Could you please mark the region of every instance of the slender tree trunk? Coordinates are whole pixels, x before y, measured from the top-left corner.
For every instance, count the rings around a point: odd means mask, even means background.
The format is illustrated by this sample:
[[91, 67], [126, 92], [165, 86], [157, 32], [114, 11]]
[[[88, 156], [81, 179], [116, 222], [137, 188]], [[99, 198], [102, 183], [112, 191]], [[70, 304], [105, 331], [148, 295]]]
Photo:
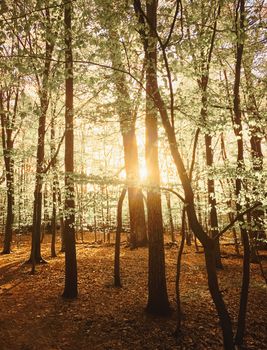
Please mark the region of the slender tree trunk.
[[181, 236], [181, 240], [179, 249], [177, 257], [176, 274], [176, 293], [177, 313], [177, 323], [175, 332], [175, 336], [178, 337], [179, 336], [181, 332], [182, 314], [181, 306], [180, 289], [180, 283], [181, 267], [182, 255], [184, 247], [185, 239], [185, 228], [186, 214], [185, 207], [183, 207], [182, 212], [182, 219]]
[[[222, 158], [224, 162], [227, 160], [227, 155], [225, 147], [224, 136], [222, 132], [220, 137], [221, 141], [221, 152]], [[232, 203], [232, 187], [236, 186], [235, 185], [234, 182], [229, 179], [227, 179], [227, 181], [230, 191], [230, 200], [228, 201], [227, 202], [229, 208], [231, 211]], [[233, 234], [235, 249], [237, 255], [240, 256], [239, 248], [238, 243], [237, 235], [236, 230], [234, 225], [232, 229]], [[234, 216], [232, 212], [229, 212], [230, 213], [228, 215], [230, 223], [234, 218]], [[227, 93], [228, 99], [230, 96], [228, 82], [227, 83], [226, 87], [227, 89]], [[225, 196], [226, 196], [226, 191], [225, 193], [223, 183], [220, 179], [221, 187], [222, 189]], [[231, 110], [231, 116], [233, 121], [233, 113]], [[230, 104], [230, 99], [229, 102]]]
[[52, 233], [51, 242], [51, 257], [56, 257], [56, 242], [57, 220], [57, 191], [58, 183], [56, 171], [57, 171], [56, 166], [56, 159], [53, 159], [55, 151], [55, 132], [54, 117], [53, 115], [51, 122], [51, 156], [52, 162], [51, 167], [53, 175], [52, 192], [52, 209], [51, 230], [51, 235]]
[[[237, 9], [238, 18], [236, 24], [236, 34], [237, 38], [235, 71], [234, 92], [234, 130], [237, 140], [237, 173], [240, 174], [244, 169], [244, 160], [242, 123], [241, 119], [240, 96], [240, 88], [241, 68], [244, 44], [244, 32], [245, 10], [245, 0], [240, 0]], [[242, 345], [245, 331], [245, 325], [247, 304], [249, 288], [250, 270], [250, 250], [247, 230], [245, 227], [244, 219], [239, 219], [241, 235], [244, 247], [243, 266], [243, 274], [239, 309], [237, 330], [235, 340], [236, 345]], [[238, 214], [242, 209], [239, 201], [239, 197], [241, 192], [242, 186], [241, 178], [237, 177], [236, 180], [236, 196], [237, 200], [236, 205]]]
[[172, 211], [171, 202], [170, 193], [166, 191], [165, 194], [167, 206], [169, 219], [170, 229], [171, 240], [174, 244], [175, 240], [175, 236], [173, 220]]
[[[7, 190], [7, 212], [5, 226], [5, 232], [4, 241], [3, 254], [8, 254], [11, 252], [12, 234], [13, 225], [14, 217], [13, 211], [14, 201], [14, 193], [13, 180], [14, 176], [13, 171], [13, 164], [9, 166], [6, 166], [6, 172], [8, 171], [10, 173], [6, 173]], [[10, 160], [10, 163], [13, 163], [13, 160]], [[10, 168], [10, 170], [7, 169]]]
[[121, 287], [120, 268], [120, 244], [121, 240], [122, 222], [122, 211], [123, 201], [125, 197], [126, 193], [126, 189], [123, 189], [120, 195], [117, 208], [117, 224], [115, 240], [115, 247], [114, 268], [114, 286], [117, 287]]
[[97, 240], [97, 220], [96, 205], [95, 193], [95, 189], [94, 188], [93, 203], [93, 208], [94, 224], [94, 239], [96, 243]]
[[[3, 98], [3, 93], [0, 89], [0, 113], [1, 117], [2, 139], [3, 155], [4, 157], [5, 173], [7, 192], [7, 204], [5, 225], [4, 244], [2, 254], [8, 254], [11, 252], [12, 236], [13, 225], [14, 217], [13, 209], [14, 205], [14, 170], [13, 147], [14, 143], [12, 139], [12, 127], [8, 126], [10, 122], [9, 120], [9, 116], [5, 116]], [[19, 97], [17, 95], [16, 99]]]
[[41, 243], [42, 245], [45, 236], [46, 228], [49, 220], [48, 207], [47, 209], [48, 203], [48, 196], [47, 189], [47, 185], [45, 182], [43, 193], [43, 208], [44, 214], [43, 219], [43, 223], [41, 223]]
[[[210, 220], [211, 232], [211, 236], [214, 237], [218, 234], [218, 219], [217, 215], [215, 191], [215, 186], [214, 179], [209, 178], [208, 181], [208, 200], [210, 208]], [[211, 167], [213, 164], [212, 137], [206, 133], [205, 137], [206, 155], [206, 163], [208, 167]], [[216, 267], [218, 268], [222, 268], [221, 255], [220, 250], [219, 239], [215, 239], [215, 257]]]
[[[42, 79], [42, 85], [40, 88], [40, 112], [38, 130], [36, 166], [35, 186], [34, 193], [33, 216], [33, 225], [32, 240], [30, 261], [32, 264], [45, 262], [41, 255], [41, 229], [42, 207], [42, 193], [44, 170], [45, 143], [46, 123], [47, 112], [49, 104], [49, 81], [51, 69], [51, 59], [54, 47], [54, 45], [47, 39], [45, 43], [45, 58], [44, 69]], [[50, 21], [50, 15], [49, 8], [45, 9], [47, 24], [47, 33], [51, 34]], [[34, 273], [34, 267], [32, 269]]]
[[74, 167], [74, 146], [73, 123], [73, 69], [72, 46], [72, 2], [64, 4], [65, 43], [65, 104], [65, 221], [64, 226], [65, 248], [65, 286], [63, 294], [63, 297], [71, 299], [76, 298], [78, 293], [77, 286], [77, 264], [76, 257], [75, 234], [75, 220], [74, 181], [73, 177]]
[[[207, 182], [208, 198], [208, 202], [210, 209], [209, 216], [210, 220], [211, 234], [212, 237], [216, 237], [218, 233], [218, 226], [217, 207], [215, 192], [215, 182], [213, 178], [208, 177]], [[201, 100], [202, 104], [201, 111], [201, 116], [205, 124], [208, 120], [207, 101], [207, 90], [209, 79], [209, 67], [211, 58], [211, 54], [213, 49], [214, 41], [212, 41], [210, 49], [210, 55], [207, 64], [202, 63], [202, 75], [201, 80], [199, 83], [201, 90], [202, 97]], [[205, 141], [206, 163], [209, 170], [213, 165], [213, 156], [212, 141], [212, 137], [210, 133], [205, 133]], [[220, 248], [219, 239], [215, 239], [215, 259], [216, 267], [221, 269], [222, 267]], [[216, 31], [216, 26], [214, 28]]]
[[59, 187], [59, 183], [57, 181], [57, 197], [59, 208], [60, 225], [61, 241], [61, 247], [60, 252], [65, 252], [65, 244], [64, 227], [64, 212], [62, 208], [62, 202], [61, 191]]
[[57, 224], [57, 220], [56, 201], [56, 183], [54, 178], [53, 180], [53, 187], [52, 191], [53, 191], [52, 197], [53, 203], [52, 207], [52, 211], [51, 230], [51, 236], [52, 234], [51, 241], [51, 257], [56, 257], [56, 240]]
[[110, 219], [109, 221], [110, 215], [109, 200], [109, 196], [108, 187], [107, 184], [105, 188], [106, 200], [106, 220], [107, 236], [107, 241], [110, 245]]
[[[251, 152], [253, 168], [255, 174], [262, 173], [263, 169], [263, 158], [262, 147], [261, 143], [262, 137], [258, 135], [263, 134], [261, 128], [261, 119], [256, 100], [254, 92], [254, 88], [252, 79], [251, 74], [251, 70], [252, 62], [250, 66], [248, 59], [247, 61], [243, 62], [244, 70], [245, 75], [248, 94], [247, 110], [249, 111], [249, 127], [251, 136], [250, 138]], [[266, 235], [264, 227], [264, 210], [260, 208], [256, 208], [251, 214], [251, 226], [250, 232], [251, 253], [250, 258], [251, 262], [255, 263], [259, 262], [257, 251], [257, 239], [265, 239]], [[264, 192], [264, 181], [256, 179], [257, 182], [253, 184], [252, 193], [256, 196], [262, 195], [260, 194]], [[251, 124], [250, 119], [252, 122]]]

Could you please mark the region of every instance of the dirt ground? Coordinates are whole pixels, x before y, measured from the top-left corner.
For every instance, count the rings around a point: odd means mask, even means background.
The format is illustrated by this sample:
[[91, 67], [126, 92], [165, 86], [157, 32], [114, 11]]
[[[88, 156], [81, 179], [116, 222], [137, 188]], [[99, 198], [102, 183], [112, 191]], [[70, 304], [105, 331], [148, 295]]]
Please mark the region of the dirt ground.
[[[157, 318], [147, 315], [144, 310], [147, 299], [147, 248], [132, 250], [123, 245], [121, 249], [121, 271], [123, 287], [119, 289], [112, 287], [114, 246], [90, 244], [89, 242], [77, 244], [79, 295], [78, 300], [68, 301], [61, 299], [64, 283], [64, 255], [59, 253], [57, 258], [50, 259], [49, 236], [42, 246], [43, 256], [49, 263], [37, 267], [35, 276], [29, 274], [30, 267], [23, 264], [29, 255], [30, 240], [14, 245], [14, 254], [0, 256], [0, 350], [111, 350], [202, 349], [222, 349], [222, 336], [215, 310], [208, 291], [203, 254], [196, 254], [194, 247], [186, 247], [183, 255], [181, 277], [181, 298], [183, 314], [183, 333], [177, 341], [173, 335], [176, 323], [175, 302], [175, 279], [177, 248], [166, 246], [166, 268], [169, 298], [174, 311], [170, 318]], [[267, 289], [258, 265], [251, 265], [251, 282], [248, 307], [246, 345], [245, 349], [267, 350]], [[220, 284], [235, 327], [237, 314], [241, 280], [242, 260], [234, 256], [232, 246], [222, 246], [224, 269], [219, 272]], [[266, 272], [267, 265], [265, 260], [264, 267]]]

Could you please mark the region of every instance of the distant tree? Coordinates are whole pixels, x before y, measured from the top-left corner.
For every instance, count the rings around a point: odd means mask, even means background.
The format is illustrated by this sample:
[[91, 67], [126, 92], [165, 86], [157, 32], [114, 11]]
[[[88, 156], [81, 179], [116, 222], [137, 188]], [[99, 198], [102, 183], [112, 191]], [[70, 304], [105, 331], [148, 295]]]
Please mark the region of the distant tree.
[[147, 245], [147, 233], [145, 215], [142, 191], [140, 185], [139, 164], [135, 125], [136, 125], [137, 111], [141, 89], [139, 88], [135, 98], [131, 96], [128, 82], [124, 73], [118, 70], [126, 69], [127, 65], [123, 60], [123, 54], [122, 52], [123, 46], [121, 42], [125, 38], [120, 38], [120, 26], [123, 25], [122, 18], [120, 18], [120, 10], [123, 11], [122, 6], [118, 5], [108, 9], [107, 3], [101, 1], [99, 5], [97, 1], [98, 9], [101, 5], [101, 11], [99, 15], [102, 27], [106, 28], [108, 32], [107, 37], [108, 42], [107, 46], [114, 71], [113, 72], [114, 84], [116, 88], [115, 95], [117, 97], [115, 105], [116, 110], [119, 116], [120, 128], [123, 140], [123, 147], [126, 178], [128, 186], [128, 198], [130, 221], [130, 243], [132, 248], [134, 248]]
[[[199, 2], [199, 8], [188, 2], [184, 6], [186, 30], [189, 50], [185, 54], [192, 57], [192, 63], [198, 86], [200, 93], [201, 104], [200, 113], [200, 118], [199, 122], [202, 128], [204, 134], [205, 150], [205, 159], [207, 171], [207, 185], [209, 220], [210, 234], [214, 237], [217, 235], [219, 230], [215, 181], [211, 170], [214, 165], [214, 125], [210, 117], [209, 105], [211, 97], [210, 86], [210, 78], [211, 66], [216, 40], [218, 21], [220, 16], [221, 6], [220, 2], [213, 2], [210, 6], [209, 11], [204, 11], [208, 3], [204, 0]], [[218, 239], [215, 243], [216, 247], [216, 268], [222, 268], [222, 264], [220, 254], [220, 247]]]
[[114, 286], [117, 287], [121, 287], [120, 268], [120, 244], [121, 240], [122, 224], [122, 211], [123, 201], [125, 197], [126, 191], [125, 187], [121, 193], [118, 201], [117, 210], [117, 223], [115, 240], [115, 244], [114, 265]]
[[55, 117], [53, 114], [51, 121], [51, 159], [52, 157], [51, 164], [51, 168], [53, 176], [52, 185], [52, 209], [51, 228], [51, 232], [52, 236], [51, 243], [51, 257], [56, 257], [56, 242], [57, 220], [57, 193], [59, 185], [58, 182], [57, 170], [56, 165], [57, 161], [56, 156], [53, 160], [56, 150], [55, 145]]

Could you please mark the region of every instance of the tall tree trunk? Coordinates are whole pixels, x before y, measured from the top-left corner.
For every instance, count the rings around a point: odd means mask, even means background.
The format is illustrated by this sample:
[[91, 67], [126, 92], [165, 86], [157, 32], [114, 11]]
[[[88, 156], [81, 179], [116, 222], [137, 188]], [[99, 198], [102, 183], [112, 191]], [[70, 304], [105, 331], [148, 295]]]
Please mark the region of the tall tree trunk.
[[[115, 71], [114, 74], [117, 93], [117, 100], [118, 112], [120, 120], [120, 125], [123, 141], [124, 158], [126, 177], [128, 188], [128, 198], [130, 221], [130, 244], [132, 248], [135, 248], [147, 245], [147, 233], [145, 215], [143, 197], [142, 191], [139, 184], [140, 180], [139, 169], [138, 150], [135, 131], [136, 113], [133, 102], [131, 100], [125, 74]], [[121, 48], [119, 45], [114, 44], [116, 47], [116, 56], [112, 50], [111, 55], [112, 65], [115, 67], [122, 67]], [[110, 29], [110, 36], [117, 43], [119, 43], [119, 37], [115, 30]]]
[[1, 117], [2, 139], [2, 143], [4, 159], [5, 168], [5, 172], [7, 192], [7, 206], [5, 226], [4, 245], [3, 249], [2, 254], [9, 254], [11, 251], [12, 236], [12, 232], [14, 216], [13, 212], [14, 200], [14, 170], [13, 147], [12, 132], [12, 128], [8, 127], [8, 121], [6, 120], [6, 116], [4, 111], [3, 96], [2, 90], [0, 92], [0, 111]]
[[[44, 170], [45, 142], [46, 122], [47, 112], [49, 104], [49, 83], [51, 68], [51, 61], [54, 45], [47, 37], [45, 44], [45, 58], [44, 69], [42, 79], [42, 84], [39, 91], [40, 101], [40, 112], [38, 129], [36, 170], [33, 209], [33, 227], [30, 262], [33, 264], [45, 262], [44, 261], [41, 255], [41, 229], [42, 207], [42, 193]], [[47, 24], [47, 33], [51, 34], [50, 21], [50, 15], [49, 8], [45, 9]], [[32, 269], [34, 273], [34, 265]]]
[[[258, 107], [256, 98], [254, 93], [254, 89], [251, 71], [252, 61], [251, 63], [247, 60], [243, 63], [246, 82], [248, 93], [248, 97], [247, 108], [249, 116], [250, 143], [251, 147], [251, 153], [253, 168], [255, 174], [262, 173], [263, 169], [263, 157], [261, 141], [263, 137], [259, 136], [262, 134], [261, 119]], [[259, 262], [257, 252], [257, 239], [265, 239], [266, 235], [264, 227], [264, 210], [260, 208], [256, 208], [251, 214], [252, 225], [250, 227], [254, 227], [250, 235], [251, 249], [251, 253], [250, 260], [255, 263]], [[255, 196], [261, 195], [264, 191], [264, 182], [257, 179], [257, 184], [253, 185], [252, 191]]]
[[[218, 233], [218, 221], [216, 204], [215, 190], [215, 186], [214, 179], [208, 178], [207, 182], [208, 192], [208, 201], [210, 209], [210, 216], [211, 236], [215, 238]], [[212, 141], [212, 137], [208, 134], [205, 135], [206, 157], [206, 165], [209, 167], [213, 166], [213, 158]], [[218, 268], [222, 268], [221, 255], [220, 250], [219, 239], [215, 239], [215, 257], [216, 267]]]
[[73, 176], [74, 168], [74, 146], [73, 123], [73, 68], [72, 45], [72, 2], [64, 4], [65, 43], [65, 125], [65, 220], [64, 227], [65, 249], [65, 286], [63, 294], [63, 298], [76, 298], [78, 293], [77, 286], [77, 264], [76, 257], [75, 234], [75, 221], [74, 180]]
[[94, 187], [93, 202], [93, 209], [94, 225], [94, 240], [96, 243], [97, 239], [97, 214], [96, 210], [97, 212], [96, 203], [96, 191]]
[[51, 230], [51, 257], [56, 257], [56, 241], [57, 221], [57, 196], [58, 184], [56, 164], [57, 162], [56, 158], [54, 159], [53, 159], [55, 151], [55, 133], [54, 116], [52, 116], [51, 125], [51, 157], [52, 161], [51, 166], [53, 176], [52, 189], [52, 209]]
[[[237, 6], [236, 35], [237, 39], [236, 54], [235, 72], [234, 91], [234, 130], [237, 141], [237, 174], [244, 172], [244, 160], [242, 123], [241, 118], [240, 95], [240, 88], [241, 70], [244, 42], [245, 1], [246, 0], [240, 0]], [[250, 273], [250, 252], [248, 235], [244, 220], [242, 217], [239, 221], [240, 229], [244, 248], [243, 265], [243, 274], [239, 309], [237, 330], [235, 340], [236, 345], [242, 345], [245, 331], [245, 325], [247, 304], [249, 287]], [[241, 177], [237, 177], [235, 182], [236, 184], [236, 206], [238, 214], [242, 209], [239, 202], [239, 198], [242, 187]]]
[[[13, 211], [14, 203], [14, 170], [13, 147], [14, 143], [12, 139], [12, 125], [8, 125], [10, 124], [9, 116], [6, 115], [4, 111], [3, 94], [2, 90], [0, 90], [0, 111], [1, 119], [2, 139], [3, 155], [4, 157], [5, 173], [7, 192], [7, 207], [5, 224], [4, 243], [2, 254], [8, 254], [11, 252], [12, 234], [13, 225], [14, 217]], [[16, 101], [18, 97], [18, 93], [17, 92]]]
[[57, 219], [56, 200], [57, 200], [56, 195], [57, 187], [56, 189], [57, 183], [54, 177], [53, 181], [52, 190], [52, 198], [53, 202], [52, 206], [52, 210], [51, 229], [51, 257], [55, 257], [57, 256], [56, 251], [56, 241], [57, 223]]
[[[146, 61], [146, 117], [145, 121], [146, 129], [146, 143], [145, 148], [146, 154], [147, 174], [147, 180], [150, 187], [147, 194], [147, 209], [148, 227], [149, 249], [149, 266], [148, 289], [148, 296], [147, 311], [151, 313], [162, 315], [170, 313], [170, 309], [167, 292], [165, 272], [165, 263], [163, 233], [163, 226], [160, 189], [160, 179], [158, 155], [158, 129], [157, 112], [151, 97], [157, 89], [156, 74], [157, 56], [157, 52], [155, 36], [155, 32], [149, 29], [148, 39], [144, 42]], [[157, 0], [146, 1], [147, 17], [156, 29], [157, 19]]]
[[[209, 76], [209, 72], [215, 40], [217, 25], [217, 20], [220, 13], [220, 4], [218, 7], [218, 11], [214, 20], [213, 30], [207, 57], [206, 58], [203, 49], [201, 49], [201, 70], [202, 74], [200, 79], [199, 84], [201, 91], [201, 116], [203, 121], [207, 126], [208, 120], [208, 104], [207, 106], [208, 99], [207, 95], [208, 91]], [[216, 202], [215, 187], [215, 183], [214, 179], [208, 177], [207, 181], [208, 199], [208, 203], [210, 208], [210, 212], [209, 214], [210, 218], [211, 236], [216, 237], [218, 233], [218, 222]], [[206, 162], [207, 167], [210, 168], [213, 166], [213, 160], [212, 137], [209, 131], [208, 133], [205, 133], [205, 140]], [[222, 268], [221, 256], [220, 251], [219, 239], [215, 239], [215, 262], [217, 268]], [[202, 17], [202, 22], [204, 19]], [[203, 5], [202, 8], [203, 11]]]
[[[153, 102], [160, 112], [162, 122], [167, 136], [170, 149], [185, 195], [186, 210], [190, 226], [193, 232], [200, 241], [204, 248], [206, 265], [208, 277], [208, 286], [220, 320], [223, 334], [224, 347], [228, 350], [234, 350], [233, 333], [231, 320], [223, 299], [219, 288], [215, 264], [214, 247], [214, 241], [204, 231], [197, 218], [194, 201], [194, 194], [185, 166], [178, 148], [174, 126], [170, 121], [168, 113], [164, 102], [159, 91], [157, 81], [157, 76], [154, 71], [154, 87], [150, 96], [153, 97]], [[139, 25], [144, 25], [146, 22], [142, 9], [140, 0], [134, 0], [134, 8], [139, 20]], [[148, 22], [150, 28], [155, 34], [156, 25], [150, 19]], [[141, 29], [140, 33], [145, 43], [142, 33], [144, 33]], [[151, 3], [155, 6], [155, 1]], [[154, 67], [150, 65], [150, 69]]]

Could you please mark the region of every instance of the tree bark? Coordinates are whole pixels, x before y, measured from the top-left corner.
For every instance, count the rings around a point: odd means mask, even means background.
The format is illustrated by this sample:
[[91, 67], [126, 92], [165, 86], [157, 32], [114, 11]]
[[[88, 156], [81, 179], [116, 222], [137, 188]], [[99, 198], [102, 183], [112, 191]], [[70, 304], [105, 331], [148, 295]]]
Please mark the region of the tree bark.
[[[217, 210], [216, 206], [217, 206], [215, 194], [215, 184], [214, 179], [208, 178], [207, 182], [208, 194], [208, 201], [210, 209], [210, 221], [211, 233], [211, 237], [215, 237], [218, 233], [218, 223]], [[212, 137], [206, 133], [205, 137], [206, 155], [206, 165], [210, 168], [213, 164], [213, 160], [212, 141]], [[215, 259], [216, 267], [220, 269], [223, 268], [221, 260], [221, 256], [220, 249], [219, 239], [215, 239]]]
[[64, 227], [65, 249], [65, 287], [62, 297], [71, 299], [76, 298], [78, 294], [77, 285], [77, 264], [76, 257], [75, 234], [75, 221], [74, 180], [73, 176], [74, 168], [74, 146], [73, 123], [73, 69], [72, 46], [72, 2], [64, 4], [65, 43], [65, 113], [65, 220]]
[[[209, 76], [209, 72], [215, 40], [217, 25], [217, 20], [220, 13], [220, 6], [219, 4], [217, 14], [214, 20], [213, 30], [210, 42], [210, 46], [208, 50], [208, 54], [206, 58], [203, 49], [201, 49], [201, 78], [199, 84], [201, 91], [201, 116], [204, 123], [208, 126], [208, 99], [207, 95], [208, 91]], [[218, 233], [218, 226], [217, 207], [215, 191], [215, 183], [214, 179], [208, 177], [207, 181], [208, 199], [208, 203], [210, 208], [210, 212], [209, 214], [210, 218], [211, 236], [216, 237]], [[208, 169], [213, 166], [213, 156], [212, 141], [212, 137], [210, 132], [205, 132], [205, 140], [206, 162]], [[221, 269], [222, 267], [220, 248], [219, 239], [215, 239], [215, 259], [216, 267]]]
[[52, 192], [52, 209], [51, 230], [51, 235], [52, 233], [51, 242], [51, 257], [56, 257], [56, 242], [57, 220], [57, 197], [58, 181], [56, 171], [57, 171], [56, 167], [57, 159], [53, 159], [55, 151], [55, 133], [54, 116], [52, 116], [51, 125], [51, 156], [52, 162], [51, 167], [53, 175]]
[[[235, 76], [234, 85], [234, 98], [233, 102], [234, 106], [234, 130], [237, 141], [237, 174], [241, 174], [244, 169], [244, 151], [241, 115], [240, 100], [240, 89], [241, 69], [244, 45], [244, 32], [245, 10], [245, 0], [240, 0], [238, 3], [236, 12], [238, 16], [236, 23], [236, 36], [237, 40], [236, 51]], [[244, 248], [243, 265], [243, 273], [238, 319], [237, 330], [235, 338], [235, 343], [242, 346], [245, 330], [246, 312], [249, 288], [250, 270], [250, 250], [247, 230], [245, 227], [243, 216], [239, 221], [240, 230]], [[239, 202], [239, 198], [242, 187], [241, 177], [237, 177], [235, 182], [236, 186], [235, 192], [236, 196], [236, 204], [237, 214], [242, 210], [241, 206]]]
[[[47, 111], [49, 104], [49, 82], [51, 70], [51, 61], [54, 45], [47, 37], [45, 44], [45, 56], [44, 69], [42, 79], [42, 84], [39, 91], [40, 101], [40, 112], [38, 130], [36, 165], [35, 186], [34, 193], [33, 216], [33, 229], [32, 236], [31, 253], [29, 261], [33, 264], [32, 268], [32, 272], [34, 272], [34, 264], [45, 262], [41, 255], [41, 229], [42, 207], [42, 192], [44, 172], [45, 141]], [[50, 22], [50, 15], [49, 8], [46, 8], [47, 31], [51, 35]]]
[[122, 222], [122, 211], [123, 201], [125, 197], [126, 193], [126, 189], [123, 189], [120, 195], [117, 208], [117, 224], [115, 240], [115, 246], [114, 267], [114, 286], [117, 287], [121, 287], [120, 268], [120, 244], [121, 240]]
[[[190, 181], [178, 148], [177, 143], [174, 126], [171, 124], [165, 104], [161, 96], [158, 88], [156, 72], [154, 70], [154, 85], [150, 95], [153, 99], [153, 102], [160, 112], [162, 123], [166, 133], [170, 149], [178, 174], [180, 178], [185, 195], [186, 210], [189, 223], [193, 232], [203, 245], [206, 259], [206, 265], [208, 276], [208, 286], [218, 314], [221, 324], [225, 349], [230, 350], [234, 350], [233, 334], [231, 321], [220, 291], [218, 284], [217, 274], [215, 265], [214, 248], [214, 243], [212, 238], [208, 237], [199, 223], [197, 217], [194, 202], [194, 195]], [[135, 0], [134, 3], [135, 10], [138, 16], [139, 24], [145, 24], [145, 20], [142, 9], [140, 0]], [[156, 24], [147, 19], [150, 28], [155, 34]], [[155, 5], [155, 1], [151, 3]], [[154, 67], [153, 65], [150, 69]]]
[[[120, 127], [123, 140], [123, 144], [125, 168], [128, 191], [128, 197], [130, 221], [130, 244], [132, 248], [135, 248], [147, 245], [147, 233], [143, 197], [142, 190], [140, 185], [138, 150], [135, 130], [136, 116], [136, 112], [132, 101], [131, 100], [126, 79], [124, 74], [119, 72], [114, 72], [117, 95], [118, 112], [120, 120]], [[112, 66], [117, 67], [122, 67], [121, 50], [120, 45], [116, 45], [116, 58], [113, 50], [111, 53]], [[119, 42], [118, 34], [113, 30], [110, 29], [110, 34], [111, 38]]]
[[[6, 184], [7, 190], [6, 194], [7, 198], [7, 206], [5, 226], [4, 243], [2, 254], [8, 254], [11, 252], [12, 234], [13, 225], [14, 217], [13, 209], [14, 205], [14, 168], [13, 149], [14, 143], [12, 137], [12, 123], [10, 126], [10, 118], [4, 113], [3, 93], [0, 89], [0, 111], [1, 119], [2, 139], [3, 155], [4, 159]], [[18, 99], [18, 93], [17, 91], [16, 100]], [[14, 102], [17, 103], [17, 101]]]
[[[262, 137], [258, 135], [262, 135], [261, 119], [258, 107], [256, 98], [254, 93], [254, 89], [253, 82], [251, 74], [251, 67], [250, 60], [246, 60], [243, 64], [248, 94], [247, 111], [248, 109], [249, 120], [250, 140], [253, 169], [255, 173], [262, 173], [263, 169], [263, 157], [261, 141], [262, 141]], [[264, 210], [260, 208], [256, 208], [251, 214], [251, 218], [252, 224], [250, 227], [255, 229], [250, 229], [251, 233], [249, 234], [250, 238], [250, 242], [251, 250], [250, 258], [251, 262], [255, 263], [259, 262], [257, 251], [257, 239], [266, 239], [266, 233], [264, 227]], [[264, 182], [257, 179], [257, 184], [253, 186], [252, 193], [257, 196], [264, 192]]]
[[[151, 97], [157, 89], [156, 75], [157, 57], [157, 52], [155, 34], [150, 27], [148, 38], [144, 44], [146, 60], [146, 117], [145, 121], [146, 129], [146, 145], [145, 149], [146, 155], [147, 173], [148, 171], [147, 180], [150, 187], [147, 193], [147, 209], [148, 227], [149, 249], [149, 265], [148, 288], [148, 296], [147, 311], [154, 314], [165, 315], [170, 313], [170, 308], [167, 291], [165, 272], [165, 259], [164, 252], [163, 231], [162, 210], [161, 206], [160, 179], [158, 153], [158, 129], [157, 112]], [[157, 21], [157, 0], [146, 1], [147, 16], [155, 28]]]
[[171, 202], [170, 193], [166, 191], [165, 194], [167, 206], [168, 214], [169, 218], [170, 232], [171, 240], [174, 244], [175, 240], [175, 237], [174, 226], [172, 212]]

